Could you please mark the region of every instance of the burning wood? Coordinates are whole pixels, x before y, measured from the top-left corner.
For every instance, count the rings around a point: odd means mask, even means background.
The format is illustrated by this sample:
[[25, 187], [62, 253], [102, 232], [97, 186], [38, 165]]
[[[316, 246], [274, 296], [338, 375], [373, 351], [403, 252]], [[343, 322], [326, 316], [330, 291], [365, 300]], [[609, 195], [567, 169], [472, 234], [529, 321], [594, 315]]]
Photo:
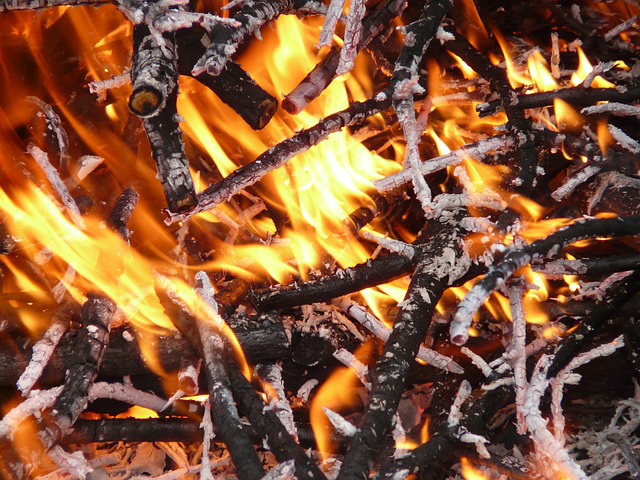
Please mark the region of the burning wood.
[[564, 4], [550, 1], [474, 4], [473, 0], [440, 1], [360, 0], [342, 1], [291, 0], [214, 2], [206, 6], [184, 1], [0, 0], [0, 74], [8, 88], [0, 92], [0, 143], [4, 155], [0, 178], [1, 315], [0, 384], [5, 392], [0, 430], [0, 478], [202, 478], [276, 479], [525, 478], [615, 479], [640, 473], [637, 454], [640, 324], [635, 320], [640, 287], [639, 104], [637, 4], [623, 1]]

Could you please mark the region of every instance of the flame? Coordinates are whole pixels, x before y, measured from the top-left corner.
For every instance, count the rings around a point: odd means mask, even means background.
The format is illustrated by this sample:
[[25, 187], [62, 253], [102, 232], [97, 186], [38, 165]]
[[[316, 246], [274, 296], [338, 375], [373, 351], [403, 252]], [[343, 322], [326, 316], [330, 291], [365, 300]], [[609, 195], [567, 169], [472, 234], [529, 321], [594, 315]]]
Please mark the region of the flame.
[[460, 461], [461, 465], [461, 474], [465, 480], [487, 480], [487, 476], [478, 469], [473, 466], [469, 460], [465, 457], [461, 457]]
[[[578, 69], [571, 75], [571, 83], [575, 86], [579, 86], [592, 71], [593, 68], [582, 48], [578, 47], [577, 50], [579, 61]], [[591, 84], [592, 87], [597, 88], [615, 88], [615, 85], [598, 75], [594, 79]]]
[[572, 106], [565, 101], [559, 98], [554, 98], [553, 102], [557, 128], [561, 131], [566, 131], [577, 132], [582, 130], [583, 124], [583, 119]]
[[606, 156], [609, 146], [615, 143], [613, 138], [611, 134], [605, 121], [599, 121], [597, 124], [597, 132], [598, 144], [602, 154]]
[[528, 69], [532, 80], [538, 92], [552, 91], [560, 87], [559, 86], [553, 77], [546, 61], [540, 52], [537, 50], [530, 54], [527, 60]]
[[519, 88], [524, 85], [531, 85], [531, 78], [524, 73], [518, 70], [513, 60], [513, 56], [509, 45], [502, 33], [495, 29], [492, 31], [502, 51], [505, 61], [508, 79], [513, 89]]
[[427, 415], [423, 424], [420, 431], [420, 442], [423, 444], [427, 442], [429, 440], [430, 436], [429, 432], [429, 428], [431, 417], [430, 415]]
[[323, 459], [326, 460], [335, 450], [335, 446], [332, 441], [331, 434], [332, 427], [330, 422], [327, 418], [322, 407], [337, 411], [341, 409], [353, 407], [357, 404], [357, 399], [355, 394], [359, 381], [353, 369], [342, 367], [337, 367], [317, 391], [311, 403], [309, 412], [310, 420], [318, 448]]
[[158, 413], [151, 409], [136, 405], [134, 405], [125, 412], [120, 414], [116, 415], [116, 418], [135, 418], [139, 419], [158, 418]]

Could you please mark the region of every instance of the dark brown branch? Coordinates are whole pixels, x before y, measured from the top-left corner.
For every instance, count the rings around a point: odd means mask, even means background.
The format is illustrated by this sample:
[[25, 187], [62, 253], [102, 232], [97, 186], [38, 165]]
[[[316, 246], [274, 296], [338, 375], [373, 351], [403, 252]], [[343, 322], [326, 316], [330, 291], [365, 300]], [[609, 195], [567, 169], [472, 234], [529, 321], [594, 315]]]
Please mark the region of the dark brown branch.
[[107, 220], [108, 225], [122, 237], [128, 243], [130, 232], [127, 226], [127, 224], [131, 217], [139, 199], [139, 194], [132, 188], [128, 188], [119, 195], [113, 208]]

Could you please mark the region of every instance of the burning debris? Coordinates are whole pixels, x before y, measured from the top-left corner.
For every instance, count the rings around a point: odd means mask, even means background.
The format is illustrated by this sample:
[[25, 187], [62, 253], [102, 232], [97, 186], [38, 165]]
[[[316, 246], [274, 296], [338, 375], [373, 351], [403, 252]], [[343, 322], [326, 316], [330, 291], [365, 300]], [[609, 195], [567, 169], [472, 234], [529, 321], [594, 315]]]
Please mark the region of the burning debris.
[[5, 479], [361, 479], [634, 478], [639, 476], [640, 383], [640, 324], [636, 318], [640, 280], [640, 181], [638, 177], [640, 86], [639, 5], [629, 0], [578, 3], [364, 0], [235, 0], [231, 2], [50, 0], [0, 0], [1, 108], [0, 248], [2, 267], [0, 473]]

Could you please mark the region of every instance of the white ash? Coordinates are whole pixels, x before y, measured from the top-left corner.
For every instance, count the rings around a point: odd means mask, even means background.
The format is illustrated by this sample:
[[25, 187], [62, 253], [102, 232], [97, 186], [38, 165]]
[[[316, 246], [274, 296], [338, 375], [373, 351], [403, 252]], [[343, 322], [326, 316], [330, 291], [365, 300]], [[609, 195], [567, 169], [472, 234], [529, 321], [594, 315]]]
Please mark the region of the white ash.
[[52, 294], [56, 303], [60, 304], [64, 299], [67, 289], [66, 285], [70, 285], [74, 282], [76, 274], [75, 270], [71, 266], [67, 266], [62, 278], [53, 286], [52, 290]]
[[498, 211], [504, 210], [507, 205], [498, 195], [462, 193], [463, 194], [450, 194], [442, 193], [435, 198], [431, 205], [432, 210], [427, 214], [427, 218], [436, 218], [442, 215], [444, 211], [458, 209], [462, 207], [473, 207], [486, 208]]
[[462, 417], [461, 407], [471, 394], [472, 393], [472, 389], [470, 384], [467, 380], [463, 380], [461, 383], [455, 398], [448, 416], [448, 426], [451, 428], [457, 427], [459, 424]]
[[308, 401], [309, 396], [313, 390], [320, 382], [316, 379], [310, 379], [305, 382], [299, 389], [296, 395], [305, 403]]
[[580, 112], [584, 115], [611, 114], [615, 116], [622, 116], [620, 117], [633, 116], [640, 117], [640, 106], [631, 105], [615, 102], [609, 102], [583, 108]]
[[130, 68], [126, 66], [122, 74], [116, 75], [104, 80], [97, 80], [93, 81], [88, 84], [90, 93], [96, 94], [98, 98], [98, 102], [105, 102], [108, 91], [131, 83]]
[[214, 436], [213, 424], [212, 422], [210, 405], [207, 399], [204, 403], [205, 408], [200, 428], [203, 428], [203, 440], [202, 467], [200, 471], [200, 480], [214, 480], [211, 470], [210, 458], [209, 457], [210, 443]]
[[548, 384], [546, 374], [550, 364], [548, 355], [542, 355], [539, 360], [534, 370], [525, 398], [524, 411], [526, 423], [537, 452], [551, 460], [551, 465], [560, 471], [571, 475], [578, 480], [585, 480], [589, 478], [578, 464], [555, 438], [547, 428], [547, 422], [540, 413], [540, 402]]
[[297, 440], [298, 434], [294, 420], [293, 413], [286, 394], [282, 377], [282, 365], [281, 362], [261, 364], [256, 365], [255, 371], [263, 383], [271, 387], [265, 389], [269, 406], [276, 414], [287, 431], [293, 438]]
[[77, 160], [78, 167], [75, 176], [80, 183], [99, 166], [104, 162], [104, 158], [99, 156], [91, 155], [84, 155]]
[[496, 224], [487, 218], [485, 217], [465, 217], [460, 220], [461, 227], [470, 232], [491, 233], [495, 230]]
[[26, 400], [25, 400], [8, 412], [0, 421], [0, 438], [7, 438], [12, 439], [15, 432], [22, 422], [32, 415], [38, 415], [43, 410], [52, 406], [62, 390], [63, 386], [59, 386], [48, 390], [32, 390]]
[[331, 423], [338, 433], [345, 437], [349, 438], [355, 435], [358, 429], [351, 423], [342, 416], [326, 407], [322, 407], [323, 410], [328, 419]]
[[551, 65], [551, 70], [553, 78], [557, 80], [561, 77], [560, 66], [560, 56], [558, 38], [558, 32], [552, 32], [551, 35], [552, 46]]
[[512, 377], [503, 377], [493, 382], [488, 384], [484, 384], [481, 386], [482, 390], [488, 391], [493, 390], [500, 387], [505, 386], [513, 385], [514, 383], [514, 378]]
[[239, 22], [231, 18], [224, 18], [213, 14], [197, 12], [177, 11], [170, 10], [158, 17], [153, 19], [151, 24], [153, 28], [161, 32], [169, 32], [191, 27], [194, 25], [199, 25], [209, 32], [217, 24], [221, 23], [226, 24], [232, 27], [236, 27], [240, 26]]
[[[444, 169], [448, 166], [452, 165], [456, 165], [462, 162], [466, 156], [477, 158], [481, 158], [490, 152], [509, 149], [513, 146], [513, 138], [509, 135], [499, 135], [464, 146], [445, 155], [442, 155], [425, 161], [420, 164], [420, 174], [425, 175]], [[405, 184], [411, 181], [411, 170], [405, 167], [402, 171], [396, 173], [379, 180], [374, 181], [374, 185], [379, 192], [383, 193]]]
[[525, 286], [523, 281], [519, 279], [514, 279], [509, 284], [508, 293], [513, 322], [512, 323], [512, 338], [508, 350], [512, 368], [515, 388], [516, 398], [515, 402], [516, 408], [516, 416], [517, 430], [519, 434], [524, 435], [527, 429], [524, 412], [524, 403], [527, 385], [526, 368], [526, 322], [523, 301], [523, 297], [525, 293]]
[[67, 310], [61, 309], [56, 312], [53, 318], [50, 326], [39, 341], [33, 345], [31, 358], [29, 363], [19, 378], [16, 385], [24, 397], [29, 392], [41, 376], [44, 369], [52, 356], [56, 346], [66, 331], [69, 325], [70, 319]]
[[295, 464], [294, 460], [288, 460], [283, 462], [272, 469], [261, 479], [263, 480], [294, 480], [298, 477], [295, 476]]
[[636, 21], [638, 16], [634, 16], [623, 22], [607, 32], [603, 35], [603, 39], [607, 42], [611, 41], [621, 33], [631, 28]]
[[640, 143], [627, 135], [624, 131], [612, 124], [608, 124], [608, 129], [611, 135], [618, 143], [622, 147], [628, 151], [634, 154], [640, 153]]
[[360, 236], [368, 240], [375, 242], [383, 248], [392, 252], [400, 254], [410, 260], [414, 258], [416, 251], [414, 246], [405, 242], [391, 238], [378, 236], [371, 232], [365, 231], [360, 232]]
[[454, 35], [446, 31], [440, 26], [437, 30], [436, 34], [436, 38], [442, 45], [446, 42], [455, 40], [455, 39]]
[[70, 478], [85, 479], [87, 475], [93, 471], [93, 469], [89, 464], [81, 451], [76, 451], [71, 453], [67, 452], [60, 446], [56, 445], [47, 453], [49, 457], [60, 469], [57, 473], [64, 472], [65, 475], [72, 476]]
[[580, 169], [577, 173], [564, 179], [563, 184], [550, 194], [555, 201], [559, 202], [564, 198], [570, 196], [575, 190], [578, 187], [586, 182], [601, 171], [600, 167], [592, 165], [589, 165], [584, 168]]
[[49, 182], [60, 198], [70, 214], [71, 219], [76, 226], [81, 229], [85, 229], [85, 224], [78, 207], [75, 201], [60, 176], [58, 172], [49, 161], [47, 153], [42, 150], [34, 144], [30, 144], [27, 148], [28, 153], [32, 156], [47, 178]]
[[340, 312], [337, 309], [332, 311], [332, 318], [336, 320], [339, 323], [345, 326], [360, 342], [364, 342], [366, 339], [360, 332], [357, 328], [356, 325], [347, 318]]
[[[347, 297], [343, 297], [335, 300], [335, 304], [344, 312], [352, 317], [379, 339], [386, 343], [392, 331], [384, 325], [380, 320], [370, 313], [366, 311], [363, 307], [352, 301]], [[460, 374], [465, 372], [454, 360], [435, 351], [420, 345], [417, 358], [437, 368]]]
[[368, 379], [369, 372], [368, 367], [360, 362], [352, 353], [345, 349], [342, 348], [333, 353], [333, 357], [335, 358], [345, 365], [353, 370], [360, 381], [370, 392], [371, 389], [371, 385]]
[[586, 76], [581, 85], [582, 87], [586, 88], [590, 87], [592, 83], [597, 76], [607, 72], [615, 67], [616, 63], [617, 62], [612, 61], [608, 62], [602, 62], [597, 64], [587, 76]]
[[332, 45], [332, 40], [337, 23], [341, 15], [346, 0], [331, 0], [325, 18], [322, 28], [319, 41], [317, 47], [328, 46]]
[[492, 369], [482, 357], [476, 354], [467, 347], [461, 347], [461, 353], [462, 353], [471, 359], [472, 363], [482, 372], [485, 377], [490, 377], [493, 372]]

